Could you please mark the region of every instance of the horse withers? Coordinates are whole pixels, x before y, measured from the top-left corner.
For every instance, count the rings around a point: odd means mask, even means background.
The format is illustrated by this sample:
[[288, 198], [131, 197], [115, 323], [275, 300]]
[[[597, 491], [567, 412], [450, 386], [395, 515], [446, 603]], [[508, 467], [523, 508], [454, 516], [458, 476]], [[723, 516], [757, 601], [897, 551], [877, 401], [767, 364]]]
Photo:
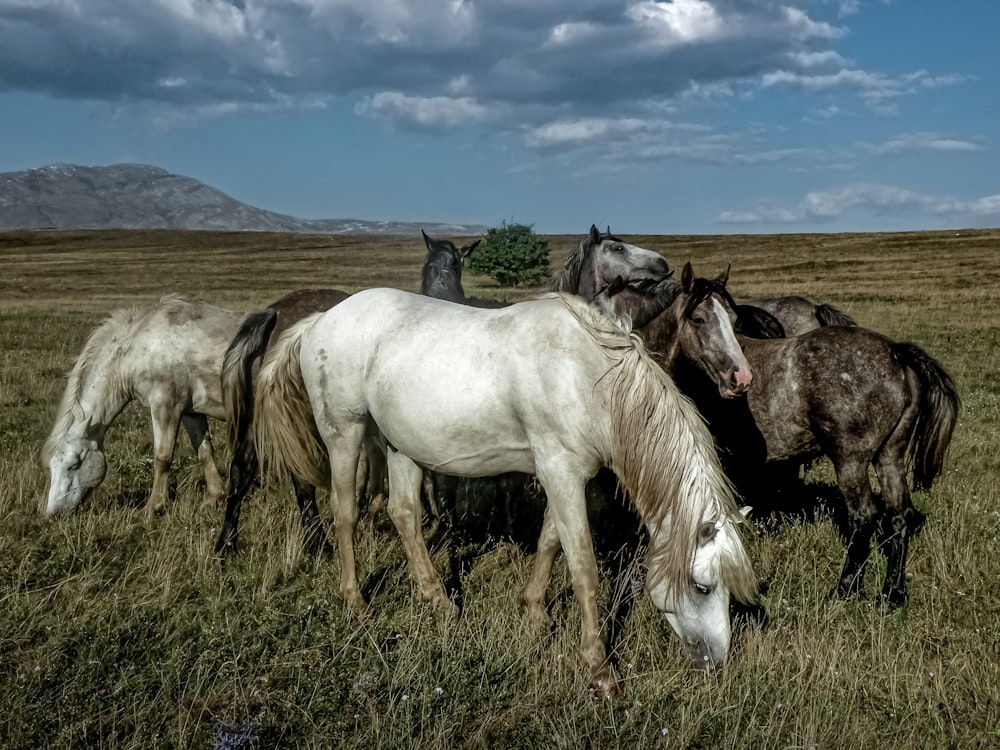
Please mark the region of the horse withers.
[[[647, 589], [699, 664], [712, 666], [726, 660], [730, 643], [729, 598], [750, 599], [756, 592], [756, 581], [736, 528], [742, 521], [709, 434], [699, 414], [641, 345], [613, 320], [580, 299], [558, 294], [496, 310], [476, 310], [386, 288], [360, 292], [327, 312], [294, 325], [269, 353], [260, 374], [256, 404], [258, 449], [270, 461], [315, 484], [332, 480], [342, 593], [350, 610], [363, 615], [369, 610], [358, 583], [353, 544], [358, 511], [354, 494], [355, 472], [365, 434], [376, 430], [388, 443], [389, 513], [399, 533], [420, 595], [447, 610], [453, 609], [420, 534], [419, 491], [423, 467], [463, 476], [488, 476], [513, 470], [537, 476], [548, 497], [545, 526], [553, 530], [565, 552], [583, 618], [580, 652], [602, 690], [618, 684], [601, 637], [596, 604], [597, 570], [583, 487], [602, 465], [617, 473], [650, 533]], [[319, 441], [307, 424], [318, 426]]]

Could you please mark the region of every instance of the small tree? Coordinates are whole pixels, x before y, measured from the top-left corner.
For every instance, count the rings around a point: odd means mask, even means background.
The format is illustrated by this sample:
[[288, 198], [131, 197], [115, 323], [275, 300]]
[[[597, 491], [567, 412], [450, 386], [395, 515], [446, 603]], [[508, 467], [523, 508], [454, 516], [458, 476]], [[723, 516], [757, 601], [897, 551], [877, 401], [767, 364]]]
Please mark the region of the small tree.
[[491, 228], [476, 250], [466, 259], [466, 267], [471, 273], [493, 277], [502, 287], [517, 286], [521, 283], [534, 283], [549, 275], [549, 250], [547, 238], [535, 234], [530, 226], [504, 223], [500, 228]]

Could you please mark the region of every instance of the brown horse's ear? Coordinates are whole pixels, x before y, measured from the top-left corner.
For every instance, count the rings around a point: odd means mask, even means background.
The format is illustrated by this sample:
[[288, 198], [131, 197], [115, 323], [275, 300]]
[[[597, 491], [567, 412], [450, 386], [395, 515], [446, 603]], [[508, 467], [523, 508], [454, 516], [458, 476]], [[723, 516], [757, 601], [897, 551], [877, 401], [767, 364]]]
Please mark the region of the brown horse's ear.
[[460, 248], [459, 252], [463, 259], [468, 257], [477, 247], [480, 243], [482, 239], [478, 239], [470, 244]]
[[601, 239], [600, 232], [596, 226], [597, 225], [592, 224], [589, 237], [591, 244], [596, 245], [600, 243]]
[[717, 277], [716, 282], [723, 287], [725, 287], [728, 281], [729, 275], [731, 268], [731, 264], [728, 264], [726, 270]]
[[690, 293], [693, 289], [694, 275], [691, 263], [687, 261], [682, 271], [682, 288], [685, 293]]

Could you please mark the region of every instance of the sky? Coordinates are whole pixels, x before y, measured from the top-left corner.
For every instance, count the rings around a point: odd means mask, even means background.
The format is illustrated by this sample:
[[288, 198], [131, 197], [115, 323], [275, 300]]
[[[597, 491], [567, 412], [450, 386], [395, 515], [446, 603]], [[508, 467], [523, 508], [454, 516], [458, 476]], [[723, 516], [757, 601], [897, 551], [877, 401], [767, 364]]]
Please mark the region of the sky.
[[252, 206], [306, 218], [531, 225], [540, 234], [581, 234], [594, 223], [620, 234], [708, 234], [925, 230], [1000, 227], [1000, 0], [0, 0], [0, 173], [58, 164], [146, 163], [205, 182]]

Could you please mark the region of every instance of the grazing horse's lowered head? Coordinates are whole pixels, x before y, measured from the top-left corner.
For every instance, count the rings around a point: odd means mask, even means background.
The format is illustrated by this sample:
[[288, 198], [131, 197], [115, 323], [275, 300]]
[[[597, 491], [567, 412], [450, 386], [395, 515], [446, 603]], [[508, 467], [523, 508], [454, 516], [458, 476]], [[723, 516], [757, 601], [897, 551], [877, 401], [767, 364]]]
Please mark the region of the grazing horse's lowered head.
[[422, 233], [428, 253], [422, 274], [421, 294], [431, 297], [461, 303], [467, 299], [461, 282], [462, 272], [465, 260], [476, 248], [480, 243], [480, 239], [457, 249], [451, 241], [431, 238], [422, 229]]
[[551, 285], [552, 290], [572, 293], [590, 300], [603, 288], [619, 277], [628, 282], [644, 279], [661, 279], [669, 275], [670, 269], [665, 259], [656, 252], [629, 244], [612, 235], [609, 228], [608, 233], [602, 233], [593, 224], [589, 233], [565, 261], [564, 268], [554, 276]]

